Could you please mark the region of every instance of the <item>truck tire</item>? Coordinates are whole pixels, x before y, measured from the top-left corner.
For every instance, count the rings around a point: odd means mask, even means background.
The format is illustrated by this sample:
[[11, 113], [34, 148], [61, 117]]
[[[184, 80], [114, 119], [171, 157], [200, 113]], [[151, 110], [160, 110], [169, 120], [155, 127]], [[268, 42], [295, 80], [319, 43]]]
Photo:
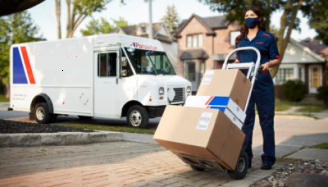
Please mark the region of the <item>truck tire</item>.
[[127, 112], [127, 122], [130, 127], [137, 128], [145, 128], [147, 127], [149, 122], [149, 118], [147, 110], [142, 106], [138, 105], [132, 105]]
[[34, 114], [37, 122], [39, 124], [49, 123], [51, 120], [55, 119], [52, 114], [49, 113], [49, 109], [47, 104], [43, 102], [39, 102], [41, 103], [37, 103], [34, 110]]
[[232, 178], [237, 180], [242, 179], [245, 177], [247, 172], [249, 163], [248, 162], [248, 156], [246, 152], [244, 151], [242, 151], [239, 157], [234, 171], [232, 171], [228, 170], [228, 175]]

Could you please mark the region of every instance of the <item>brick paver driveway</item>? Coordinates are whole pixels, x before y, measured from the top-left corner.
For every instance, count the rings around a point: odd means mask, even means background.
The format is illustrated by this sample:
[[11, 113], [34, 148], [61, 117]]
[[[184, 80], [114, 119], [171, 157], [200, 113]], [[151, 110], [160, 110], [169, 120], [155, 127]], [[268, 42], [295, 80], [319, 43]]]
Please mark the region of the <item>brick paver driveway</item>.
[[174, 155], [170, 152], [165, 150], [158, 145], [144, 143], [126, 142], [113, 142], [84, 145], [66, 146], [17, 147], [0, 148], [0, 186], [103, 186], [204, 186], [216, 186], [226, 183], [231, 180], [225, 172], [215, 171], [198, 172], [194, 171]]

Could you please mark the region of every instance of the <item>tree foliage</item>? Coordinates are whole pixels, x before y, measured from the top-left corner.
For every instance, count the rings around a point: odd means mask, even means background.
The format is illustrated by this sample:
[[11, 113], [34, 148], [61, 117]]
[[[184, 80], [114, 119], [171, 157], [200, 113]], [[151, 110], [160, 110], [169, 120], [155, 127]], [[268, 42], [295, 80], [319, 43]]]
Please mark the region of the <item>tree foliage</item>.
[[[254, 6], [260, 9], [263, 15], [263, 19], [267, 31], [271, 31], [270, 27], [271, 23], [271, 17], [274, 12], [278, 11], [282, 11], [283, 13], [280, 19], [280, 25], [278, 35], [278, 48], [280, 53], [281, 59], [283, 59], [284, 53], [291, 35], [292, 29], [299, 29], [300, 20], [296, 17], [298, 12], [303, 6], [307, 5], [311, 1], [317, 1], [315, 0], [247, 0], [243, 1], [237, 0], [198, 0], [210, 6], [212, 10], [216, 10], [222, 13], [226, 13], [226, 19], [230, 22], [239, 21], [239, 23], [244, 23], [244, 12], [248, 6]], [[271, 77], [274, 77], [278, 71], [279, 65], [270, 70]]]
[[[80, 25], [87, 17], [91, 17], [93, 13], [98, 12], [105, 10], [106, 5], [112, 1], [114, 0], [66, 0], [67, 12], [66, 36], [66, 38], [70, 38], [73, 37], [74, 33], [76, 30]], [[58, 28], [57, 26], [58, 34], [58, 38], [62, 37], [61, 36], [61, 30], [60, 13], [61, 5], [60, 0], [55, 0], [56, 2], [56, 13]], [[120, 0], [122, 4], [123, 2], [124, 4], [124, 0]]]
[[0, 79], [3, 83], [8, 84], [9, 80], [9, 54], [11, 45], [17, 43], [21, 43], [41, 40], [41, 36], [39, 34], [39, 29], [37, 25], [35, 25], [30, 15], [27, 11], [18, 13], [7, 16], [0, 17]]
[[318, 34], [315, 38], [321, 41], [326, 45], [328, 45], [328, 33], [327, 35], [328, 27], [328, 1], [318, 0], [309, 0], [309, 1], [306, 5], [302, 7], [303, 12], [309, 19], [309, 24], [311, 28], [315, 29]]
[[81, 29], [82, 36], [95, 35], [110, 33], [115, 27], [123, 27], [128, 25], [128, 23], [124, 18], [120, 17], [120, 18], [116, 20], [112, 19], [112, 20], [114, 23], [114, 25], [110, 24], [105, 18], [100, 18], [100, 20], [92, 20], [87, 24], [85, 29]]
[[163, 17], [162, 19], [165, 24], [165, 25], [169, 31], [171, 35], [173, 35], [175, 30], [178, 26], [179, 24], [179, 20], [177, 12], [174, 5], [170, 6], [168, 6], [166, 12], [166, 13]]

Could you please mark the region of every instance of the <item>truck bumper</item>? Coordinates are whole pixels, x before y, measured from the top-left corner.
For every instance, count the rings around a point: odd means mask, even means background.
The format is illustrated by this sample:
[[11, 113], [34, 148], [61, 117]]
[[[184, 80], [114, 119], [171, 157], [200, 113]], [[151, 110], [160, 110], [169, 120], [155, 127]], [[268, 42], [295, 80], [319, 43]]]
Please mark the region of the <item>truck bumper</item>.
[[149, 116], [149, 118], [161, 117], [165, 109], [166, 105], [162, 105], [164, 106], [148, 106], [147, 108]]

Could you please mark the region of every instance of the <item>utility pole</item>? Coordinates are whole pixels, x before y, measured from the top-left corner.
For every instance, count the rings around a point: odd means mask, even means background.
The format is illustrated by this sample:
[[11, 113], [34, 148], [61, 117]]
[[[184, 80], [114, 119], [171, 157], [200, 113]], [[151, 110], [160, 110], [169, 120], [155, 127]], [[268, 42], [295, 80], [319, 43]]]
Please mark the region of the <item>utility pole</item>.
[[148, 0], [149, 2], [149, 34], [148, 34], [150, 39], [153, 39], [153, 35], [152, 20], [152, 0]]

